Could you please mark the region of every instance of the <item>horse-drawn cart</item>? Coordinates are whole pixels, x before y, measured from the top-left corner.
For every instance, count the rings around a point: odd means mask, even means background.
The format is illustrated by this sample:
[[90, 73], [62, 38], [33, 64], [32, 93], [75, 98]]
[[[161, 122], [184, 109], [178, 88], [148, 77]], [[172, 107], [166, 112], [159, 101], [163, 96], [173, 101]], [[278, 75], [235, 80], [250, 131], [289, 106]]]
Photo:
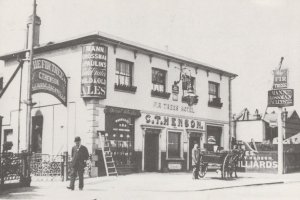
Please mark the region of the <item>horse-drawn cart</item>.
[[206, 151], [202, 151], [200, 152], [198, 165], [196, 170], [193, 171], [193, 176], [203, 178], [205, 175], [207, 171], [209, 164], [212, 164], [218, 167], [217, 171], [221, 171], [221, 177], [222, 179], [226, 179], [230, 177], [232, 177], [233, 173], [235, 173], [235, 177], [237, 177], [237, 167], [238, 161], [242, 159], [244, 154], [244, 151], [240, 149], [233, 149], [235, 150], [227, 151], [214, 152]]

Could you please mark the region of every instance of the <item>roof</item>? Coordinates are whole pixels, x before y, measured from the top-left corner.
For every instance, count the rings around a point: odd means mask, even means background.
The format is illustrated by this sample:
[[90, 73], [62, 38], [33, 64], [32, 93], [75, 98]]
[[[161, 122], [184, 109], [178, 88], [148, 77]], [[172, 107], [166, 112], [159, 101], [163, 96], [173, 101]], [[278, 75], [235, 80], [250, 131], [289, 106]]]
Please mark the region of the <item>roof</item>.
[[[271, 121], [277, 121], [277, 113], [274, 111], [270, 113], [266, 113], [264, 118], [262, 119], [265, 121], [269, 123]], [[298, 119], [299, 117], [296, 111], [297, 110], [292, 110], [290, 111], [286, 111], [287, 113], [287, 119], [292, 119], [290, 118], [294, 117]]]
[[[181, 63], [193, 67], [211, 72], [218, 73], [222, 75], [236, 78], [237, 74], [232, 73], [198, 61], [168, 52], [157, 49], [140, 44], [130, 41], [114, 36], [101, 32], [92, 33], [65, 40], [54, 42], [49, 42], [45, 44], [41, 44], [40, 46], [34, 48], [35, 53], [40, 53], [76, 45], [88, 43], [92, 41], [96, 41], [105, 42], [109, 44], [139, 52], [152, 56], [161, 58], [166, 59], [170, 61]], [[22, 50], [16, 51], [4, 55], [0, 55], [0, 59], [5, 61], [11, 59], [16, 59], [24, 56], [28, 50]]]

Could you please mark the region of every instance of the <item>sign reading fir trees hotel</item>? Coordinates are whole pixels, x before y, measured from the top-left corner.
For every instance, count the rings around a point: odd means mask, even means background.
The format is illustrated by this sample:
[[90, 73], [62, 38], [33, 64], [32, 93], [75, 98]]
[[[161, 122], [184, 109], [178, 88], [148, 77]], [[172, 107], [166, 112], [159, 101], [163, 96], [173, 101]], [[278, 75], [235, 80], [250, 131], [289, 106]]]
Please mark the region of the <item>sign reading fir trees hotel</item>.
[[293, 106], [294, 104], [294, 90], [292, 89], [287, 89], [288, 83], [288, 69], [276, 69], [278, 70], [274, 70], [274, 77], [273, 86], [273, 90], [268, 91], [268, 106], [271, 107], [282, 107]]

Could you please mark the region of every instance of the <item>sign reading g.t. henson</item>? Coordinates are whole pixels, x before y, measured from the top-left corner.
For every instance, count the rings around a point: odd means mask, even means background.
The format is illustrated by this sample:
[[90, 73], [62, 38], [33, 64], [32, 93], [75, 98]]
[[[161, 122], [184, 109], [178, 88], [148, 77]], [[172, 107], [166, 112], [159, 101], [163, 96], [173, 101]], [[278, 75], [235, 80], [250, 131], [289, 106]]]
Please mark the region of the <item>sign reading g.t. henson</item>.
[[106, 97], [107, 75], [107, 47], [96, 43], [88, 44], [82, 47], [82, 58], [81, 81], [81, 97], [93, 97], [103, 99], [107, 98]]
[[63, 70], [54, 63], [50, 61], [45, 59], [40, 58], [34, 60], [33, 63], [31, 84], [32, 94], [38, 93], [42, 93], [41, 92], [50, 94], [57, 98], [63, 105], [67, 106], [67, 78]]
[[272, 90], [268, 91], [268, 106], [271, 107], [280, 107], [293, 106], [294, 104], [294, 90], [292, 89], [280, 89], [276, 90]]

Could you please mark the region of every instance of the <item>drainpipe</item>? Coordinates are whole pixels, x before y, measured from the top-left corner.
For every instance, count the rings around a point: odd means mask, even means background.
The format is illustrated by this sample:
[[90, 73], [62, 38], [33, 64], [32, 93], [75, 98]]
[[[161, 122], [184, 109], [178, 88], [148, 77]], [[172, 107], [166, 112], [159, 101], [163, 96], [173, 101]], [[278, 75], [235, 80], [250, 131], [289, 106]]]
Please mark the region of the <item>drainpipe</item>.
[[233, 119], [232, 114], [232, 83], [231, 83], [233, 79], [235, 79], [236, 76], [232, 76], [234, 77], [229, 77], [228, 81], [229, 91], [228, 102], [229, 100], [229, 149], [231, 149], [231, 145], [232, 131], [233, 126], [232, 125], [232, 117]]

